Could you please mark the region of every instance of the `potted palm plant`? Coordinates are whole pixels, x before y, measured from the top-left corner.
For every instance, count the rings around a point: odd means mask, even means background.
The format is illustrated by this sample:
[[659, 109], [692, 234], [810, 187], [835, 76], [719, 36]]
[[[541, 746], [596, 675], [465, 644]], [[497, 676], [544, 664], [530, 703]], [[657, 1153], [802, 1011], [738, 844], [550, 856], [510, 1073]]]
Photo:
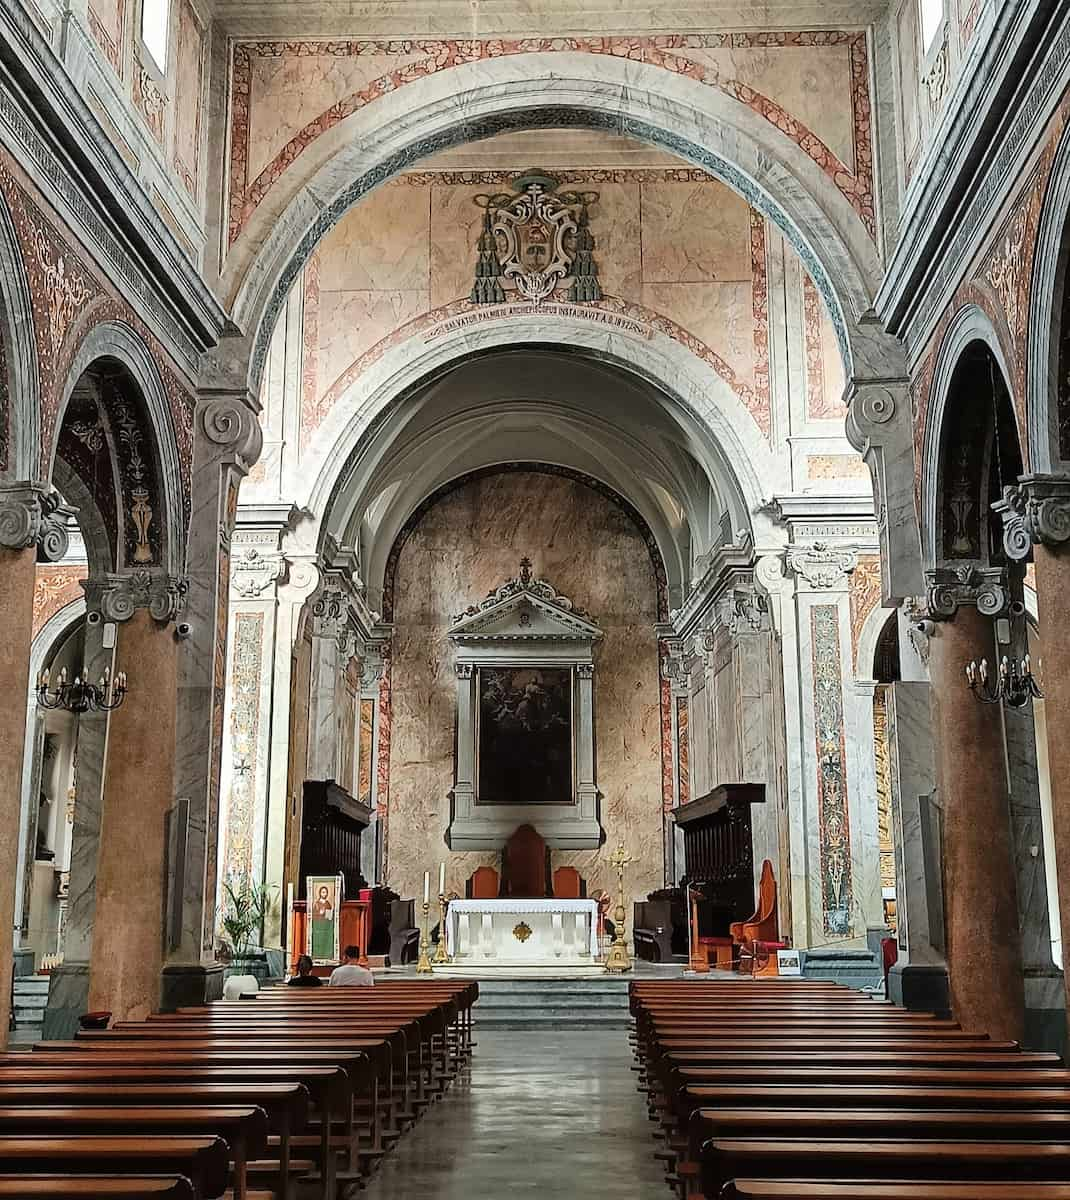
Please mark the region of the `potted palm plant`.
[[269, 972], [266, 955], [259, 945], [265, 918], [272, 907], [271, 890], [265, 885], [252, 883], [245, 875], [237, 879], [228, 878], [223, 885], [223, 908], [219, 923], [225, 938], [229, 961], [224, 975], [254, 975], [260, 983], [268, 978]]

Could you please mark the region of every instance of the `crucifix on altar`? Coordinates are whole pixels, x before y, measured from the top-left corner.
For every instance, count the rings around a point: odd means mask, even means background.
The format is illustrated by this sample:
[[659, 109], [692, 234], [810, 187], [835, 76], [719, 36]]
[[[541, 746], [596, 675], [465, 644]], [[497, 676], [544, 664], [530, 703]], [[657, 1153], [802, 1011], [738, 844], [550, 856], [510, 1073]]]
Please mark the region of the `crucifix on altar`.
[[625, 925], [626, 913], [624, 897], [624, 881], [625, 869], [635, 860], [627, 853], [622, 840], [607, 862], [616, 870], [618, 878], [618, 902], [614, 913], [615, 929], [614, 938], [606, 958], [605, 970], [610, 973], [623, 973], [632, 969], [632, 963], [625, 938]]

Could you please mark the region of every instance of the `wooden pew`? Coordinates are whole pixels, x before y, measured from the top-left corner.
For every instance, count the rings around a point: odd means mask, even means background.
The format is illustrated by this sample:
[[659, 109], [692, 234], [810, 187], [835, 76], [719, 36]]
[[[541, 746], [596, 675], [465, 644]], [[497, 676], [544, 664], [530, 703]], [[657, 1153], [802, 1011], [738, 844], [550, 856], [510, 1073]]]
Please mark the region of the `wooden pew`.
[[1035, 1183], [955, 1183], [900, 1181], [817, 1182], [811, 1181], [777, 1181], [742, 1179], [733, 1182], [722, 1194], [722, 1200], [1070, 1200], [1070, 1186], [1063, 1184]]
[[0, 1176], [0, 1198], [16, 1200], [196, 1200], [196, 1193], [190, 1181], [181, 1177], [97, 1176], [79, 1178], [68, 1175], [39, 1175], [29, 1176], [21, 1173], [18, 1177]]

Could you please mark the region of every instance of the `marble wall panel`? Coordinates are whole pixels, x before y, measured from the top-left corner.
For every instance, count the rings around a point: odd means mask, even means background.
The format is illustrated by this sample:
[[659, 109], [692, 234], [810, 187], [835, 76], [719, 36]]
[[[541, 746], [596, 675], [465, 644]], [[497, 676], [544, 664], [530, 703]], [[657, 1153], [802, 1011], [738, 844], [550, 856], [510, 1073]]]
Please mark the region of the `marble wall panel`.
[[179, 0], [177, 11], [177, 30], [175, 48], [175, 93], [179, 100], [175, 110], [173, 166], [187, 192], [196, 199], [198, 193], [201, 153], [201, 128], [204, 68], [206, 45], [205, 32], [189, 0]]
[[645, 307], [669, 318], [708, 346], [716, 348], [716, 353], [732, 370], [736, 377], [750, 384], [753, 378], [755, 357], [753, 301], [750, 283], [645, 283], [642, 290], [642, 302]]
[[[628, 890], [639, 896], [662, 882], [660, 700], [655, 622], [657, 609], [654, 575], [644, 538], [617, 506], [577, 481], [550, 475], [513, 472], [476, 479], [445, 495], [426, 514], [407, 539], [398, 558], [390, 680], [392, 716], [387, 882], [405, 895], [415, 895], [424, 871], [448, 856], [448, 888], [463, 892], [464, 881], [479, 864], [495, 862], [495, 854], [448, 854], [444, 842], [453, 772], [456, 682], [445, 632], [453, 615], [516, 573], [521, 556], [531, 555], [537, 571], [594, 616], [605, 634], [595, 658], [595, 722], [598, 783], [604, 795], [602, 815], [609, 846], [622, 839], [637, 862], [630, 870]], [[553, 865], [576, 865], [592, 890], [613, 882], [601, 851], [555, 853]]]
[[99, 46], [105, 58], [121, 78], [123, 74], [126, 26], [127, 0], [94, 0], [87, 8], [88, 21], [91, 34]]
[[409, 187], [395, 183], [376, 189], [352, 209], [324, 240], [320, 248], [320, 288], [325, 291], [423, 291], [428, 289], [430, 216], [431, 200], [430, 189]]
[[825, 143], [843, 164], [852, 167], [855, 160], [854, 124], [851, 106], [843, 100], [852, 93], [851, 45], [841, 43], [830, 45], [771, 46], [694, 49], [686, 46], [678, 51], [681, 56], [703, 65], [715, 78], [735, 81], [769, 98], [804, 124]]
[[352, 53], [352, 43], [341, 42], [319, 43], [244, 43], [235, 48], [236, 72], [247, 72], [249, 116], [248, 141], [248, 178], [253, 181], [293, 136], [303, 130], [341, 98], [366, 89], [378, 79], [426, 56], [422, 54], [380, 53]]
[[644, 283], [689, 283], [747, 281], [751, 278], [750, 211], [746, 200], [725, 186], [718, 184], [664, 182], [642, 184], [642, 275]]

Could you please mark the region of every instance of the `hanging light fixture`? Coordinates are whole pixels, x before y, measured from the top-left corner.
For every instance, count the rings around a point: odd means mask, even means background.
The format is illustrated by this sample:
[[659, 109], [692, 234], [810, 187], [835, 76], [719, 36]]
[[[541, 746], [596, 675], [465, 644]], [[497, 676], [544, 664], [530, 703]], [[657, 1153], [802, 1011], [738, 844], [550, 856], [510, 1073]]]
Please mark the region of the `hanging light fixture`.
[[113, 677], [109, 667], [105, 669], [98, 683], [94, 685], [81, 675], [76, 675], [73, 682], [68, 682], [68, 669], [62, 668], [57, 677], [55, 688], [50, 690], [50, 672], [46, 669], [41, 672], [36, 689], [38, 704], [43, 708], [50, 710], [63, 709], [78, 714], [92, 710], [99, 711], [112, 711], [122, 705], [127, 693], [127, 677], [125, 672], [120, 672]]
[[1027, 653], [1021, 660], [1003, 656], [994, 677], [990, 671], [987, 660], [983, 658], [979, 662], [971, 661], [964, 670], [971, 692], [984, 703], [1005, 703], [1008, 707], [1016, 709], [1023, 707], [1033, 699], [1043, 699], [1043, 693], [1032, 674], [1030, 657]]

